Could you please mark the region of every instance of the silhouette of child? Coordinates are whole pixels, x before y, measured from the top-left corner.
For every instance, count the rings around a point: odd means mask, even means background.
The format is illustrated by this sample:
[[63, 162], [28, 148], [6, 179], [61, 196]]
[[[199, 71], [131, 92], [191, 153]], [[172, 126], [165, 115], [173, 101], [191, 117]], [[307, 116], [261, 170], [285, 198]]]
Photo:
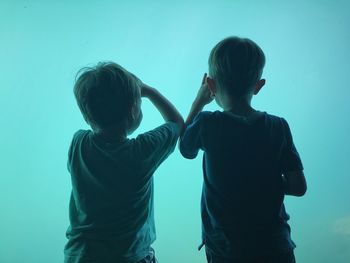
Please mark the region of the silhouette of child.
[[[154, 251], [150, 246], [156, 238], [153, 211], [153, 174], [157, 168], [169, 155], [173, 151], [183, 125], [183, 119], [173, 105], [155, 89], [143, 84], [139, 79], [116, 63], [106, 62], [91, 68], [84, 68], [77, 80], [74, 87], [74, 92], [78, 105], [85, 120], [91, 126], [92, 130], [79, 130], [74, 135], [69, 149], [68, 168], [71, 175], [72, 190], [69, 208], [70, 225], [66, 233], [68, 240], [64, 250], [66, 263], [88, 262], [92, 263], [156, 262]], [[141, 97], [148, 98], [160, 112], [166, 123], [131, 140], [127, 137], [139, 126], [142, 118], [141, 105]]]
[[[205, 245], [208, 262], [252, 262], [257, 263], [268, 262], [285, 263], [295, 262], [294, 251], [295, 246], [290, 235], [290, 227], [287, 222], [289, 218], [283, 203], [284, 195], [303, 196], [306, 190], [306, 184], [301, 160], [294, 145], [290, 129], [286, 120], [254, 109], [251, 105], [252, 96], [257, 94], [266, 82], [261, 77], [265, 61], [264, 53], [258, 45], [251, 40], [237, 37], [228, 37], [220, 42], [212, 49], [209, 59], [209, 77], [205, 73], [202, 83], [186, 121], [186, 129], [180, 139], [180, 151], [185, 158], [191, 159], [196, 157], [200, 149], [204, 151], [203, 160], [203, 173], [204, 179], [201, 204], [202, 230], [202, 245]], [[201, 111], [205, 105], [214, 100], [224, 111]]]

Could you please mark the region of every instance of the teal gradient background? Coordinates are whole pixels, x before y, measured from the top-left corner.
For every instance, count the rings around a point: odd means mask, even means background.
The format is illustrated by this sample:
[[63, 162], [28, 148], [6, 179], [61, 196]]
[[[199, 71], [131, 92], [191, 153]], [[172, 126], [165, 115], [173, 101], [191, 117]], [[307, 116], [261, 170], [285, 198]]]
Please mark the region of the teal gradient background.
[[[349, 176], [350, 154], [350, 106], [349, 102], [350, 46], [350, 1], [131, 1], [43, 1], [0, 0], [0, 7], [0, 191], [0, 263], [63, 263], [63, 247], [66, 241], [65, 232], [68, 226], [68, 204], [71, 187], [66, 164], [68, 147], [73, 134], [77, 129], [87, 128], [75, 102], [72, 89], [76, 72], [83, 66], [92, 65], [102, 60], [111, 60], [119, 63], [149, 84], [157, 88], [174, 103], [182, 114], [186, 115], [199, 86], [203, 73], [207, 71], [207, 58], [212, 47], [225, 36], [234, 35], [251, 38], [261, 46], [268, 58], [263, 76], [267, 79], [267, 84], [253, 102], [255, 108], [286, 117], [290, 124], [296, 145], [303, 160], [309, 189], [303, 198], [286, 197], [286, 207], [291, 216], [292, 237], [297, 244], [296, 255], [299, 263], [350, 263], [350, 181]], [[155, 174], [155, 215], [158, 238], [154, 245], [160, 263], [191, 262], [205, 262], [204, 251], [197, 251], [200, 240], [201, 155], [192, 161], [183, 159], [177, 149]], [[145, 100], [142, 105], [145, 118], [134, 136], [162, 123], [162, 118], [150, 102]], [[205, 108], [209, 110], [219, 109], [214, 103]]]

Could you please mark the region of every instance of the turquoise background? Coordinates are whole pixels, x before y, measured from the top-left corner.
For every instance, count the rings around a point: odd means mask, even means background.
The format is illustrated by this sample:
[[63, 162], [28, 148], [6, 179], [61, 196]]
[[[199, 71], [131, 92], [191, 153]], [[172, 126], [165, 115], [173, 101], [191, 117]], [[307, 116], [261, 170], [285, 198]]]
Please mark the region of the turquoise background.
[[[268, 58], [264, 74], [267, 84], [253, 102], [255, 108], [285, 117], [290, 122], [296, 145], [303, 160], [309, 189], [303, 198], [286, 197], [286, 207], [291, 216], [292, 235], [297, 245], [296, 254], [298, 262], [313, 263], [350, 263], [350, 184], [349, 173], [350, 155], [349, 146], [350, 108], [349, 104], [350, 40], [350, 1], [103, 1], [40, 1], [0, 0], [0, 195], [0, 263], [57, 263], [63, 261], [63, 247], [66, 241], [65, 232], [68, 225], [68, 204], [71, 187], [66, 164], [68, 147], [73, 134], [77, 129], [88, 128], [80, 114], [72, 93], [75, 74], [83, 66], [92, 65], [102, 60], [111, 60], [119, 63], [137, 75], [145, 82], [157, 88], [174, 103], [182, 114], [186, 115], [199, 86], [203, 73], [207, 71], [207, 58], [212, 47], [225, 36], [234, 35], [251, 38], [261, 46]], [[199, 205], [202, 180], [201, 173], [201, 155], [194, 161], [184, 160], [177, 150], [155, 173], [155, 215], [158, 238], [154, 245], [160, 263], [191, 262], [206, 262], [203, 251], [197, 252], [197, 246], [200, 242], [200, 220]], [[148, 130], [162, 123], [162, 117], [146, 99], [143, 103], [144, 120], [135, 134]], [[206, 108], [215, 111], [217, 106], [213, 103]]]

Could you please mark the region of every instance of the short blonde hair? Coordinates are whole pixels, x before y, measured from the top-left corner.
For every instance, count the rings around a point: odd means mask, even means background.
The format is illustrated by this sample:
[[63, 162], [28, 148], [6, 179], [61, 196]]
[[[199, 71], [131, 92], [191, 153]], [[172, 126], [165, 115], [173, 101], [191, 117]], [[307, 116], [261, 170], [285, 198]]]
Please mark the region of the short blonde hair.
[[258, 82], [261, 77], [264, 65], [265, 65], [265, 56], [263, 51], [256, 43], [249, 39], [245, 38], [241, 38], [233, 36], [224, 39], [217, 44], [212, 50], [210, 54], [208, 63], [209, 65], [209, 76], [222, 88], [226, 90], [229, 94], [240, 97], [250, 92], [254, 85]]
[[74, 94], [81, 112], [87, 123], [90, 124], [93, 129], [104, 129], [118, 125], [126, 125], [126, 121], [130, 118], [132, 108], [140, 96], [140, 81], [132, 74], [119, 65], [113, 62], [99, 62], [95, 67], [83, 67], [77, 74], [76, 81], [74, 87]]

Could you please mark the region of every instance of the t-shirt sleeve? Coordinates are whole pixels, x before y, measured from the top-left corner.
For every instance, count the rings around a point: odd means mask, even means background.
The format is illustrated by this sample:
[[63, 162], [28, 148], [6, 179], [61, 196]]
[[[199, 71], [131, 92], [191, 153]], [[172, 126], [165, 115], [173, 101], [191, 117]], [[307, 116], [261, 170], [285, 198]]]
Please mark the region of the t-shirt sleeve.
[[149, 162], [151, 166], [157, 167], [173, 152], [178, 139], [180, 134], [180, 128], [176, 123], [172, 122], [168, 122], [152, 130], [139, 135], [138, 135], [136, 139], [139, 153], [143, 160]]
[[286, 120], [282, 119], [284, 132], [284, 142], [282, 150], [282, 156], [281, 160], [282, 168], [282, 172], [300, 171], [303, 170], [303, 165], [301, 159], [293, 141], [293, 140], [290, 128]]
[[187, 158], [188, 159], [193, 159], [197, 156], [199, 151], [202, 147], [201, 136], [201, 132], [203, 124], [203, 122], [208, 112], [200, 112], [194, 119], [186, 128], [181, 138], [180, 139], [180, 151], [183, 157]]
[[85, 130], [78, 130], [73, 136], [73, 137], [71, 141], [68, 152], [67, 167], [68, 171], [71, 172], [72, 155], [77, 142], [78, 138], [84, 131]]

